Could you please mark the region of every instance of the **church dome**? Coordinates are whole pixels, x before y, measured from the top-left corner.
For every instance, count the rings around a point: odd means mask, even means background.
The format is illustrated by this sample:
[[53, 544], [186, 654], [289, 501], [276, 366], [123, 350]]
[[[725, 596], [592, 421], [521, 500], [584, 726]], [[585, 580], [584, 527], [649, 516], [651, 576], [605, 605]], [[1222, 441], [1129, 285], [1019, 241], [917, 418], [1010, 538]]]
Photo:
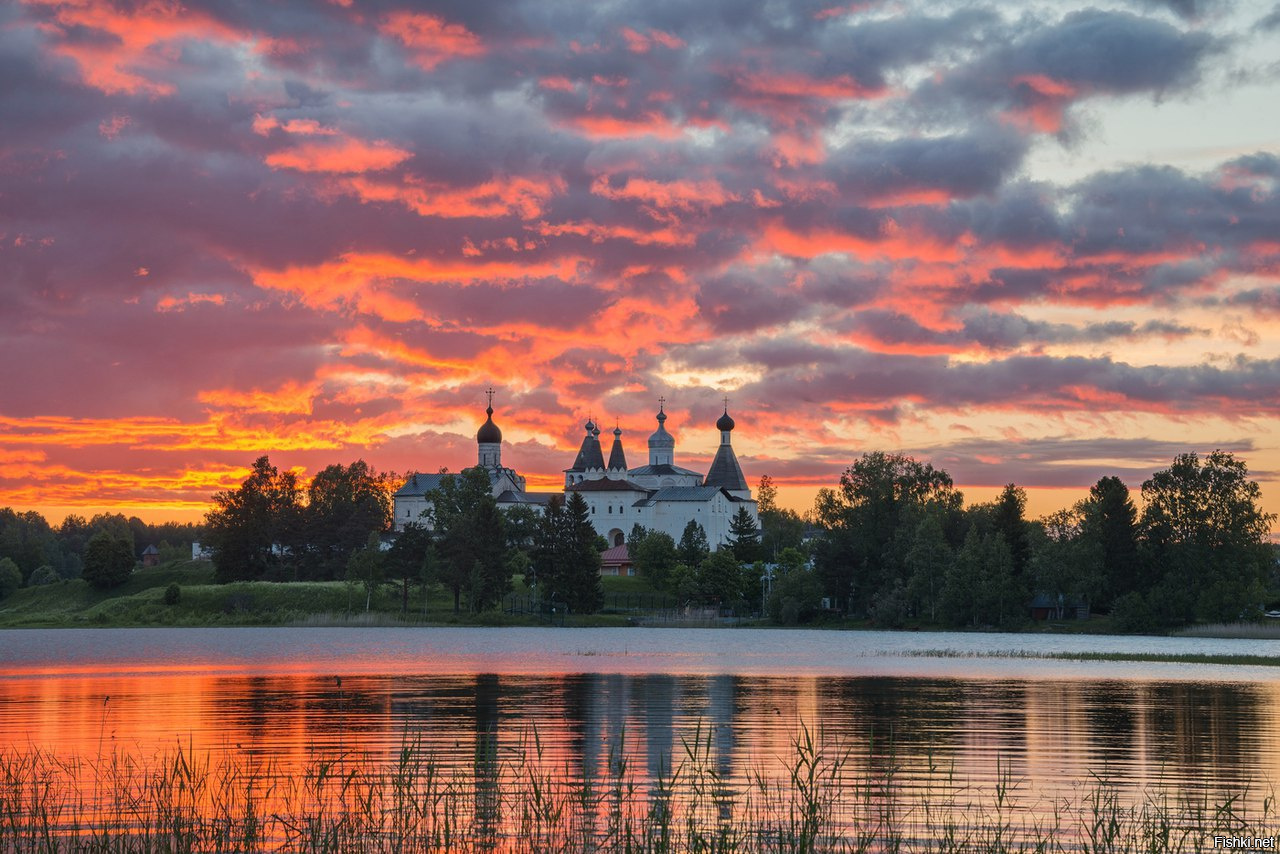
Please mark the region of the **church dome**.
[[665, 428], [664, 422], [668, 419], [661, 405], [660, 410], [656, 417], [658, 424], [657, 430], [649, 437], [648, 444], [650, 448], [661, 447], [674, 447], [674, 438]]
[[724, 432], [732, 431], [735, 426], [735, 421], [728, 415], [726, 407], [725, 413], [717, 420], [716, 425], [717, 430]]
[[493, 410], [491, 406], [486, 409], [486, 413], [488, 417], [485, 423], [479, 429], [476, 437], [478, 444], [500, 444], [502, 440], [502, 432], [492, 420]]

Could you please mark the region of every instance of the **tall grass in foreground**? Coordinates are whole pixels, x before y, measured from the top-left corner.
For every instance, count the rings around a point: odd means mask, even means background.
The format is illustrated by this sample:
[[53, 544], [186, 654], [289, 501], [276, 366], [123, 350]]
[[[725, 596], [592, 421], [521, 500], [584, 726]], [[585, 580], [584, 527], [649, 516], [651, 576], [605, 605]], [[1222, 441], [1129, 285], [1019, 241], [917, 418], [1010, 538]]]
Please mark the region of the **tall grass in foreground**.
[[1128, 801], [1117, 784], [1099, 776], [1075, 801], [1026, 801], [1006, 771], [989, 791], [958, 786], [945, 769], [930, 768], [923, 786], [900, 787], [892, 767], [873, 778], [849, 768], [846, 754], [824, 748], [803, 728], [778, 768], [756, 768], [743, 780], [726, 780], [716, 768], [710, 732], [698, 730], [668, 772], [651, 777], [636, 774], [621, 752], [608, 757], [606, 774], [594, 779], [547, 762], [536, 735], [508, 756], [482, 737], [467, 767], [445, 766], [407, 738], [394, 759], [347, 756], [316, 760], [300, 771], [285, 772], [271, 761], [233, 752], [198, 757], [180, 746], [146, 764], [120, 753], [98, 760], [63, 760], [38, 750], [0, 752], [0, 852], [160, 852], [281, 850], [303, 852], [481, 851], [540, 852], [931, 852], [1176, 852], [1212, 849], [1214, 835], [1261, 836], [1274, 832], [1277, 817], [1270, 796], [1250, 815], [1244, 792], [1212, 795], [1154, 789]]

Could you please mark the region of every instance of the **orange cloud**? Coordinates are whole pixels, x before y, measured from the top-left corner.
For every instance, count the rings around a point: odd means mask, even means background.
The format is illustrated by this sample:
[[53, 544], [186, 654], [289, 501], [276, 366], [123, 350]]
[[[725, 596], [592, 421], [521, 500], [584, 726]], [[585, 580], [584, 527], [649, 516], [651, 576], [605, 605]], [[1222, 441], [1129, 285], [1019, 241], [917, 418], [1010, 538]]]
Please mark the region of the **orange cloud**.
[[395, 37], [411, 50], [415, 62], [425, 70], [430, 71], [443, 62], [451, 59], [479, 56], [486, 53], [486, 48], [477, 36], [462, 25], [447, 22], [438, 16], [404, 11], [399, 11], [388, 14], [378, 29], [385, 34]]
[[422, 283], [449, 282], [465, 284], [478, 281], [505, 281], [551, 276], [567, 280], [575, 279], [581, 258], [571, 257], [541, 261], [445, 261], [416, 258], [406, 258], [380, 253], [345, 253], [334, 260], [316, 265], [300, 265], [278, 270], [254, 268], [249, 271], [259, 286], [298, 295], [307, 305], [324, 308], [347, 307], [398, 322], [427, 319], [426, 313], [419, 305], [386, 292], [384, 286], [398, 279]]
[[304, 172], [345, 173], [359, 173], [385, 170], [395, 167], [412, 156], [412, 152], [398, 148], [383, 139], [369, 143], [354, 138], [342, 138], [329, 141], [306, 142], [268, 155], [264, 161], [273, 168], [286, 168]]
[[599, 244], [612, 239], [628, 241], [640, 245], [693, 246], [697, 236], [694, 231], [669, 226], [644, 230], [627, 226], [602, 224], [591, 222], [570, 222], [555, 224], [540, 222], [534, 228], [539, 235], [550, 236], [576, 235], [586, 237], [593, 243]]
[[170, 0], [153, 0], [130, 10], [121, 10], [110, 4], [83, 0], [22, 0], [26, 5], [52, 8], [59, 34], [66, 35], [76, 30], [89, 30], [106, 36], [87, 40], [82, 38], [53, 46], [56, 52], [73, 60], [79, 69], [82, 82], [105, 93], [168, 95], [176, 91], [166, 70], [172, 59], [161, 49], [167, 44], [184, 40], [237, 42], [245, 37], [213, 17]]
[[413, 176], [392, 182], [360, 176], [340, 182], [339, 188], [351, 192], [365, 202], [396, 202], [422, 216], [435, 216], [448, 218], [505, 216], [515, 214], [526, 220], [539, 216], [548, 200], [565, 191], [564, 180], [557, 176], [501, 176], [479, 184], [465, 187], [453, 187], [427, 182]]
[[565, 123], [592, 138], [634, 138], [652, 136], [664, 139], [674, 139], [682, 136], [683, 130], [664, 115], [650, 111], [633, 118], [586, 114], [571, 118]]
[[[164, 296], [157, 302], [156, 311], [161, 313], [184, 310], [187, 306], [205, 303], [216, 305], [224, 305], [227, 299], [221, 294], [193, 293], [182, 296]], [[145, 268], [140, 268], [142, 277], [147, 275]]]
[[254, 389], [247, 391], [232, 389], [203, 390], [198, 393], [197, 398], [200, 402], [224, 409], [237, 409], [263, 413], [308, 415], [312, 413], [314, 399], [317, 389], [314, 384], [305, 384], [291, 381], [274, 391]]
[[736, 201], [738, 197], [726, 191], [720, 183], [714, 180], [694, 180], [656, 181], [651, 179], [628, 177], [621, 187], [612, 186], [609, 176], [601, 175], [592, 182], [591, 192], [604, 198], [643, 201], [661, 208], [686, 211], [707, 209]]

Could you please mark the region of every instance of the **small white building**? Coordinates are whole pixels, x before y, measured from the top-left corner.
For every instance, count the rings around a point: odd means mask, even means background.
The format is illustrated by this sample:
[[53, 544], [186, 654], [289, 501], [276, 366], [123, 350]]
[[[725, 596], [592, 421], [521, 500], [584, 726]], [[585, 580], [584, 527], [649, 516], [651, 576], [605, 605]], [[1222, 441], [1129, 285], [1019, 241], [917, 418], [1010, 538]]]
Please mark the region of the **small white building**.
[[[656, 429], [648, 439], [648, 464], [628, 469], [619, 428], [615, 427], [609, 460], [605, 461], [599, 439], [600, 431], [594, 421], [586, 421], [583, 442], [571, 467], [565, 470], [564, 499], [576, 491], [585, 499], [594, 528], [613, 547], [624, 544], [634, 525], [666, 533], [678, 541], [690, 521], [699, 522], [713, 548], [729, 540], [731, 521], [741, 507], [746, 509], [758, 526], [758, 511], [730, 441], [736, 424], [726, 411], [715, 424], [721, 441], [707, 476], [675, 465], [675, 439], [664, 427], [668, 417], [660, 400]], [[501, 463], [502, 433], [493, 420], [492, 391], [486, 421], [477, 432], [478, 466], [488, 472], [499, 508], [528, 505], [540, 512], [555, 493], [532, 493], [525, 490], [525, 478]], [[394, 497], [396, 529], [420, 518], [431, 507], [428, 494], [439, 486], [444, 474], [412, 474]]]

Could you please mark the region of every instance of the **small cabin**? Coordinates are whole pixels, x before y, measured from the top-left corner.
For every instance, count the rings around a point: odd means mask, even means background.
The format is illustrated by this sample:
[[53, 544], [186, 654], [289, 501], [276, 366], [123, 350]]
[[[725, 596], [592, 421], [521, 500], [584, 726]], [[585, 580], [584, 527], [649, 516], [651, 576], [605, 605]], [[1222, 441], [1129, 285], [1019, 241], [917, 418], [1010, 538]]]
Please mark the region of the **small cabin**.
[[629, 553], [628, 547], [625, 543], [611, 548], [601, 553], [601, 575], [626, 576], [633, 576], [635, 572]]
[[143, 567], [151, 567], [158, 566], [160, 562], [160, 554], [158, 548], [154, 545], [148, 545], [141, 554], [141, 563]]

